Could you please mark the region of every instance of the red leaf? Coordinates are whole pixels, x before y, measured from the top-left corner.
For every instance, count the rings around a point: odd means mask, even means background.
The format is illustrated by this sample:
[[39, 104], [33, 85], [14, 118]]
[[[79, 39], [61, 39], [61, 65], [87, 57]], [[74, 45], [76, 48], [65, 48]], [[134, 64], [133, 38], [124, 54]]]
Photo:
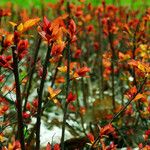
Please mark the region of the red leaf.
[[86, 73], [90, 71], [90, 68], [86, 67], [83, 67], [79, 69], [76, 71], [77, 74], [82, 77], [86, 75]]
[[73, 93], [71, 91], [68, 95], [67, 99], [67, 103], [68, 103], [72, 102], [76, 100], [76, 95], [73, 95]]
[[94, 137], [92, 133], [88, 133], [87, 136], [91, 143], [95, 142], [94, 141]]
[[115, 131], [114, 127], [110, 124], [109, 124], [105, 126], [100, 129], [100, 136], [107, 135], [114, 132]]
[[49, 142], [46, 147], [46, 150], [51, 150], [51, 146]]
[[54, 150], [60, 150], [60, 145], [56, 143], [54, 146]]

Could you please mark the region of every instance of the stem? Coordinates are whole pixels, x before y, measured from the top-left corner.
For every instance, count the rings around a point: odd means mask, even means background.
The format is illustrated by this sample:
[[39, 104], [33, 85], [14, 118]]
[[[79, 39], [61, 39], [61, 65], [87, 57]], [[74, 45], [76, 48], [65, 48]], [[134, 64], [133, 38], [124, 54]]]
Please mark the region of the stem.
[[[70, 43], [68, 43], [67, 48], [67, 69], [66, 82], [67, 80], [66, 87], [66, 100], [69, 93], [70, 81], [70, 64], [71, 58], [70, 47]], [[63, 119], [62, 130], [61, 145], [62, 150], [65, 150], [64, 144], [65, 130], [66, 123], [67, 117], [67, 110], [68, 104], [69, 103], [65, 102], [64, 111]]]
[[16, 87], [16, 98], [17, 102], [16, 106], [17, 108], [17, 112], [18, 128], [19, 140], [21, 145], [21, 149], [24, 150], [25, 150], [24, 135], [24, 127], [23, 123], [22, 110], [22, 101], [21, 96], [20, 85], [19, 80], [18, 65], [18, 60], [15, 50], [16, 52], [17, 46], [13, 46], [12, 48], [13, 62], [13, 71], [15, 79]]
[[[68, 35], [67, 39], [68, 43], [67, 47], [66, 51], [67, 49], [67, 55], [66, 53], [67, 57], [67, 67], [66, 82], [67, 82], [66, 85], [66, 100], [67, 98], [69, 93], [70, 83], [70, 64], [71, 58], [70, 43], [70, 39]], [[67, 117], [67, 110], [68, 104], [65, 100], [64, 113], [63, 118], [62, 129], [61, 144], [61, 149], [64, 150], [65, 150], [64, 140], [65, 136], [65, 129]], [[69, 15], [69, 19], [70, 19], [70, 11], [69, 4], [69, 0], [67, 2], [67, 11]], [[68, 21], [69, 24], [69, 20]], [[67, 25], [68, 27], [68, 24]]]
[[[136, 40], [137, 42], [136, 37], [137, 33], [139, 29], [140, 21], [140, 19], [137, 25], [133, 36], [132, 43], [133, 43], [132, 54], [133, 59], [135, 59], [135, 51], [137, 47], [136, 44]], [[137, 86], [136, 76], [135, 72], [135, 68], [133, 68], [132, 73], [133, 73], [133, 77], [134, 79], [133, 84]]]
[[112, 100], [113, 110], [117, 109], [116, 108], [115, 103], [115, 91], [114, 76], [114, 68], [115, 54], [115, 50], [113, 44], [113, 35], [110, 31], [111, 27], [111, 23], [109, 19], [108, 21], [108, 25], [109, 37], [108, 35], [111, 50], [112, 54], [111, 61], [111, 71], [112, 81], [111, 79], [112, 83]]
[[55, 70], [54, 77], [52, 78], [51, 87], [53, 87], [58, 73], [58, 68], [61, 64], [62, 62], [62, 58], [60, 58], [60, 59]]
[[112, 4], [115, 5], [115, 0], [112, 0]]
[[103, 57], [103, 41], [102, 43], [103, 39], [103, 38], [102, 34], [103, 36], [102, 28], [101, 17], [99, 13], [98, 19], [99, 27], [99, 40], [100, 46], [98, 56], [99, 54], [98, 58], [99, 57], [98, 61], [99, 59], [99, 73], [100, 71], [99, 78], [99, 91], [100, 99], [103, 99], [104, 95], [103, 86], [103, 79], [104, 81], [103, 76], [103, 61], [102, 63], [103, 59], [102, 61]]
[[27, 147], [30, 147], [31, 145], [31, 143], [34, 138], [34, 134], [36, 129], [36, 125], [35, 124], [31, 131], [30, 135], [27, 140]]
[[86, 131], [84, 127], [84, 119], [80, 111], [80, 104], [78, 96], [78, 86], [76, 82], [74, 82], [75, 86], [75, 91], [77, 96], [76, 100], [77, 98], [77, 109], [78, 107], [77, 112], [78, 112], [76, 116], [77, 119], [78, 116], [77, 115], [79, 114], [81, 121], [81, 125], [83, 130], [83, 134], [84, 133], [86, 137], [87, 133], [86, 135]]
[[121, 103], [123, 107], [124, 105], [124, 93], [123, 95], [124, 88], [123, 90], [124, 86], [123, 88], [123, 82], [124, 81], [120, 80], [120, 86], [121, 98]]
[[0, 17], [0, 28], [2, 24], [2, 17]]
[[5, 37], [6, 36], [2, 35], [1, 48], [2, 46], [0, 53], [0, 55], [2, 55], [4, 51], [4, 41]]
[[49, 65], [50, 54], [51, 50], [51, 46], [48, 45], [48, 48], [47, 53], [45, 59], [45, 61], [43, 67], [43, 72], [41, 80], [40, 87], [38, 91], [38, 104], [37, 115], [36, 130], [36, 150], [40, 150], [40, 132], [41, 116], [42, 100], [43, 91], [46, 78], [48, 63]]
[[[4, 38], [5, 38], [3, 34], [2, 37], [1, 46], [0, 55], [3, 55], [4, 49]], [[1, 71], [2, 67], [0, 67], [0, 73], [1, 75]]]
[[[58, 69], [57, 69], [61, 65], [61, 62], [62, 62], [62, 58], [59, 61], [58, 64], [55, 70], [54, 76], [52, 80], [51, 87], [53, 87], [57, 76], [57, 73], [58, 73]], [[28, 138], [27, 145], [29, 147], [32, 140], [32, 139], [34, 135], [34, 132], [35, 132], [36, 126], [33, 127], [31, 131], [31, 133], [28, 139]], [[41, 110], [41, 116], [45, 109], [47, 108], [48, 105], [50, 102], [47, 97], [47, 100], [45, 101], [45, 104], [43, 106], [42, 110]], [[48, 96], [47, 96], [48, 97]]]
[[85, 91], [88, 89], [85, 87], [85, 84], [83, 78], [81, 80], [81, 90], [83, 94], [83, 103], [86, 109], [88, 107], [87, 98], [87, 93], [89, 92]]
[[24, 107], [24, 111], [26, 111], [26, 105], [28, 101], [29, 93], [30, 95], [30, 90], [32, 86], [32, 80], [35, 69], [35, 67], [36, 63], [39, 50], [41, 42], [41, 38], [39, 38], [36, 44], [34, 57], [34, 61], [32, 65], [33, 67], [31, 70], [30, 76], [29, 79], [29, 83], [27, 89], [27, 93], [25, 99]]

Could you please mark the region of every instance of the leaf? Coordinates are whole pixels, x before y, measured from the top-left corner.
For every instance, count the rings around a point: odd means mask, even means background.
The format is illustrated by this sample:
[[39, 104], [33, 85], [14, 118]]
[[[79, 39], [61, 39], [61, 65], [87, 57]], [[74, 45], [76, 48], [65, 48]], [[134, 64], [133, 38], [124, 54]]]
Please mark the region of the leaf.
[[132, 66], [137, 67], [138, 65], [138, 61], [136, 61], [132, 59], [133, 60], [131, 60], [127, 63]]
[[76, 70], [76, 73], [80, 76], [82, 77], [86, 75], [86, 72], [87, 74], [90, 70], [90, 68], [89, 68], [85, 66], [86, 67], [83, 67], [79, 69]]
[[140, 93], [139, 92], [133, 100], [136, 101], [142, 98], [144, 98], [143, 94]]
[[140, 63], [139, 62], [138, 67], [142, 72], [146, 72], [146, 69], [144, 65]]
[[51, 146], [49, 142], [48, 143], [46, 147], [46, 150], [51, 150]]
[[70, 15], [66, 14], [62, 14], [64, 15], [60, 16], [62, 19], [65, 19]]
[[47, 41], [46, 33], [43, 31], [42, 30], [40, 26], [38, 26], [37, 29], [38, 32], [45, 41]]
[[48, 87], [48, 91], [50, 95], [49, 99], [52, 99], [58, 95], [61, 91], [60, 89], [55, 89], [55, 90], [50, 87]]
[[73, 75], [73, 79], [79, 78], [79, 75], [75, 72]]
[[54, 150], [60, 150], [60, 146], [57, 142], [54, 146]]
[[100, 136], [107, 135], [114, 132], [115, 130], [115, 128], [111, 125], [113, 124], [108, 124], [106, 125], [100, 129]]
[[9, 21], [9, 22], [13, 27], [17, 26], [17, 24], [13, 22]]
[[72, 102], [76, 100], [76, 95], [75, 95], [71, 92], [69, 92], [68, 96], [66, 102], [67, 100], [67, 104], [68, 103]]
[[64, 83], [65, 81], [65, 79], [62, 75], [61, 77], [57, 77], [55, 81], [55, 83], [60, 84], [60, 83]]
[[47, 26], [51, 23], [50, 22], [46, 17], [47, 16], [44, 16], [43, 21], [46, 26]]
[[40, 18], [33, 18], [35, 19], [30, 19], [25, 22], [26, 23], [21, 23], [18, 25], [18, 27], [17, 24], [13, 22], [9, 22], [12, 26], [17, 26], [17, 31], [21, 32], [21, 33], [26, 31], [33, 26], [37, 24], [40, 20]]
[[150, 71], [150, 67], [148, 65], [144, 64], [143, 64], [139, 62], [138, 66], [138, 70], [139, 69], [144, 73], [149, 73]]
[[121, 52], [119, 52], [119, 59], [123, 61], [130, 59], [130, 55], [128, 54], [124, 54]]
[[92, 133], [88, 133], [87, 136], [91, 143], [95, 142], [94, 141], [94, 137]]
[[67, 66], [61, 66], [63, 67], [58, 67], [58, 69], [59, 71], [64, 73], [67, 72]]
[[40, 18], [34, 18], [36, 19], [31, 19], [27, 20], [24, 24], [24, 30], [26, 30], [30, 28], [36, 24], [40, 21]]
[[141, 71], [144, 73], [149, 73], [150, 72], [150, 68], [148, 64], [138, 61], [134, 60], [131, 60], [127, 63], [130, 65], [134, 67], [136, 67]]
[[140, 49], [143, 51], [147, 51], [148, 47], [148, 45], [144, 44], [140, 44]]
[[20, 32], [22, 32], [24, 28], [23, 24], [22, 23], [17, 26], [17, 30]]
[[4, 141], [4, 137], [1, 133], [0, 135], [0, 142], [3, 142]]

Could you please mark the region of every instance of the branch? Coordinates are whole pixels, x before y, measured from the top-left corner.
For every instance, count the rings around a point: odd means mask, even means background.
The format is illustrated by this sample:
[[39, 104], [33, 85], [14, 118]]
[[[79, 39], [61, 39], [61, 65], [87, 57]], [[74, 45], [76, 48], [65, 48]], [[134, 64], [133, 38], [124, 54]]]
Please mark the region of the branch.
[[[67, 74], [66, 79], [67, 79], [66, 83], [67, 81], [66, 86], [66, 100], [69, 92], [70, 82], [70, 58], [71, 60], [70, 51], [70, 43], [68, 43], [67, 48]], [[67, 110], [68, 104], [69, 103], [65, 102], [64, 111], [63, 119], [62, 130], [61, 145], [62, 150], [64, 150], [64, 143], [65, 129], [66, 122], [67, 116]]]
[[17, 114], [18, 126], [19, 140], [21, 145], [21, 149], [24, 150], [25, 150], [24, 135], [24, 127], [23, 123], [22, 110], [22, 102], [20, 88], [19, 78], [18, 67], [18, 60], [15, 50], [16, 52], [17, 46], [13, 46], [12, 48], [13, 62], [13, 71], [15, 79], [16, 89], [16, 95], [17, 105], [16, 103], [17, 110]]
[[114, 77], [115, 79], [114, 69], [115, 65], [114, 67], [115, 55], [115, 50], [113, 42], [113, 33], [110, 32], [111, 26], [111, 22], [112, 21], [108, 20], [108, 29], [109, 33], [108, 38], [110, 45], [112, 55], [111, 58], [111, 73], [112, 81], [111, 79], [112, 83], [112, 100], [113, 110], [114, 112], [116, 108], [115, 99], [115, 82], [114, 79], [115, 81]]
[[40, 87], [38, 91], [38, 104], [37, 115], [36, 130], [36, 150], [39, 150], [40, 148], [40, 132], [41, 116], [42, 102], [42, 98], [44, 86], [46, 78], [48, 64], [49, 64], [50, 55], [52, 44], [50, 47], [48, 44], [48, 48], [47, 53], [45, 59], [45, 61], [43, 67], [43, 72], [41, 80]]
[[32, 86], [32, 80], [35, 69], [36, 61], [37, 63], [37, 58], [40, 46], [41, 42], [41, 38], [40, 36], [36, 44], [34, 56], [34, 60], [32, 65], [33, 69], [32, 67], [29, 79], [29, 83], [27, 89], [27, 93], [25, 99], [24, 108], [24, 112], [26, 109], [26, 105], [28, 101], [29, 93], [30, 95], [30, 90]]
[[[67, 81], [66, 86], [66, 100], [67, 98], [69, 93], [70, 83], [70, 64], [71, 58], [70, 43], [70, 39], [71, 38], [67, 37], [68, 42], [67, 49], [67, 68], [66, 83]], [[68, 104], [65, 100], [64, 112], [63, 117], [62, 129], [61, 144], [61, 149], [64, 150], [65, 150], [64, 140], [65, 136], [65, 129], [67, 117], [67, 110]], [[69, 1], [67, 1], [67, 11], [69, 15], [69, 20], [70, 18], [70, 14]]]

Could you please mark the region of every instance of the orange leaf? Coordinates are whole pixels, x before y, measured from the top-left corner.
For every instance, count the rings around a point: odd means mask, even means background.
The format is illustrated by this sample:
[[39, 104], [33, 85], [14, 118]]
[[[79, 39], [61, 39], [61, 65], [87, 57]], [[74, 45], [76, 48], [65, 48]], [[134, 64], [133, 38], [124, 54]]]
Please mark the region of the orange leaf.
[[131, 57], [130, 56], [129, 54], [124, 54], [121, 52], [119, 52], [119, 59], [123, 61], [127, 60]]
[[115, 131], [115, 128], [110, 124], [108, 124], [106, 125], [100, 129], [100, 136], [107, 135]]
[[48, 91], [50, 95], [49, 99], [52, 99], [58, 95], [61, 91], [60, 89], [53, 89], [50, 87], [48, 87]]
[[144, 98], [143, 94], [140, 93], [139, 92], [133, 100], [136, 101], [142, 98]]
[[13, 27], [17, 26], [17, 24], [13, 22], [9, 21], [9, 22]]
[[23, 24], [21, 23], [17, 26], [17, 30], [20, 32], [22, 32], [24, 28]]
[[21, 32], [21, 33], [26, 31], [33, 26], [37, 24], [40, 20], [40, 18], [33, 18], [35, 19], [30, 19], [25, 22], [26, 23], [21, 23], [18, 25], [18, 27], [17, 24], [13, 22], [9, 22], [12, 26], [17, 26], [17, 31]]
[[67, 66], [61, 66], [63, 67], [58, 67], [58, 69], [59, 71], [64, 73], [67, 72]]
[[76, 73], [81, 77], [85, 76], [88, 71], [89, 73], [90, 69], [91, 68], [89, 68], [85, 66], [86, 67], [83, 67], [79, 69], [76, 70]]
[[129, 65], [137, 67], [138, 65], [138, 61], [132, 60], [131, 59], [128, 63]]
[[35, 19], [30, 19], [25, 22], [24, 25], [24, 30], [26, 30], [30, 28], [36, 24], [40, 21], [40, 18], [33, 18]]
[[79, 75], [75, 72], [73, 76], [73, 79], [79, 78]]
[[65, 82], [65, 78], [63, 77], [57, 77], [55, 81], [57, 84], [64, 83]]
[[150, 72], [150, 68], [147, 64], [141, 63], [139, 61], [138, 68], [139, 69], [143, 72], [145, 73], [149, 73]]

